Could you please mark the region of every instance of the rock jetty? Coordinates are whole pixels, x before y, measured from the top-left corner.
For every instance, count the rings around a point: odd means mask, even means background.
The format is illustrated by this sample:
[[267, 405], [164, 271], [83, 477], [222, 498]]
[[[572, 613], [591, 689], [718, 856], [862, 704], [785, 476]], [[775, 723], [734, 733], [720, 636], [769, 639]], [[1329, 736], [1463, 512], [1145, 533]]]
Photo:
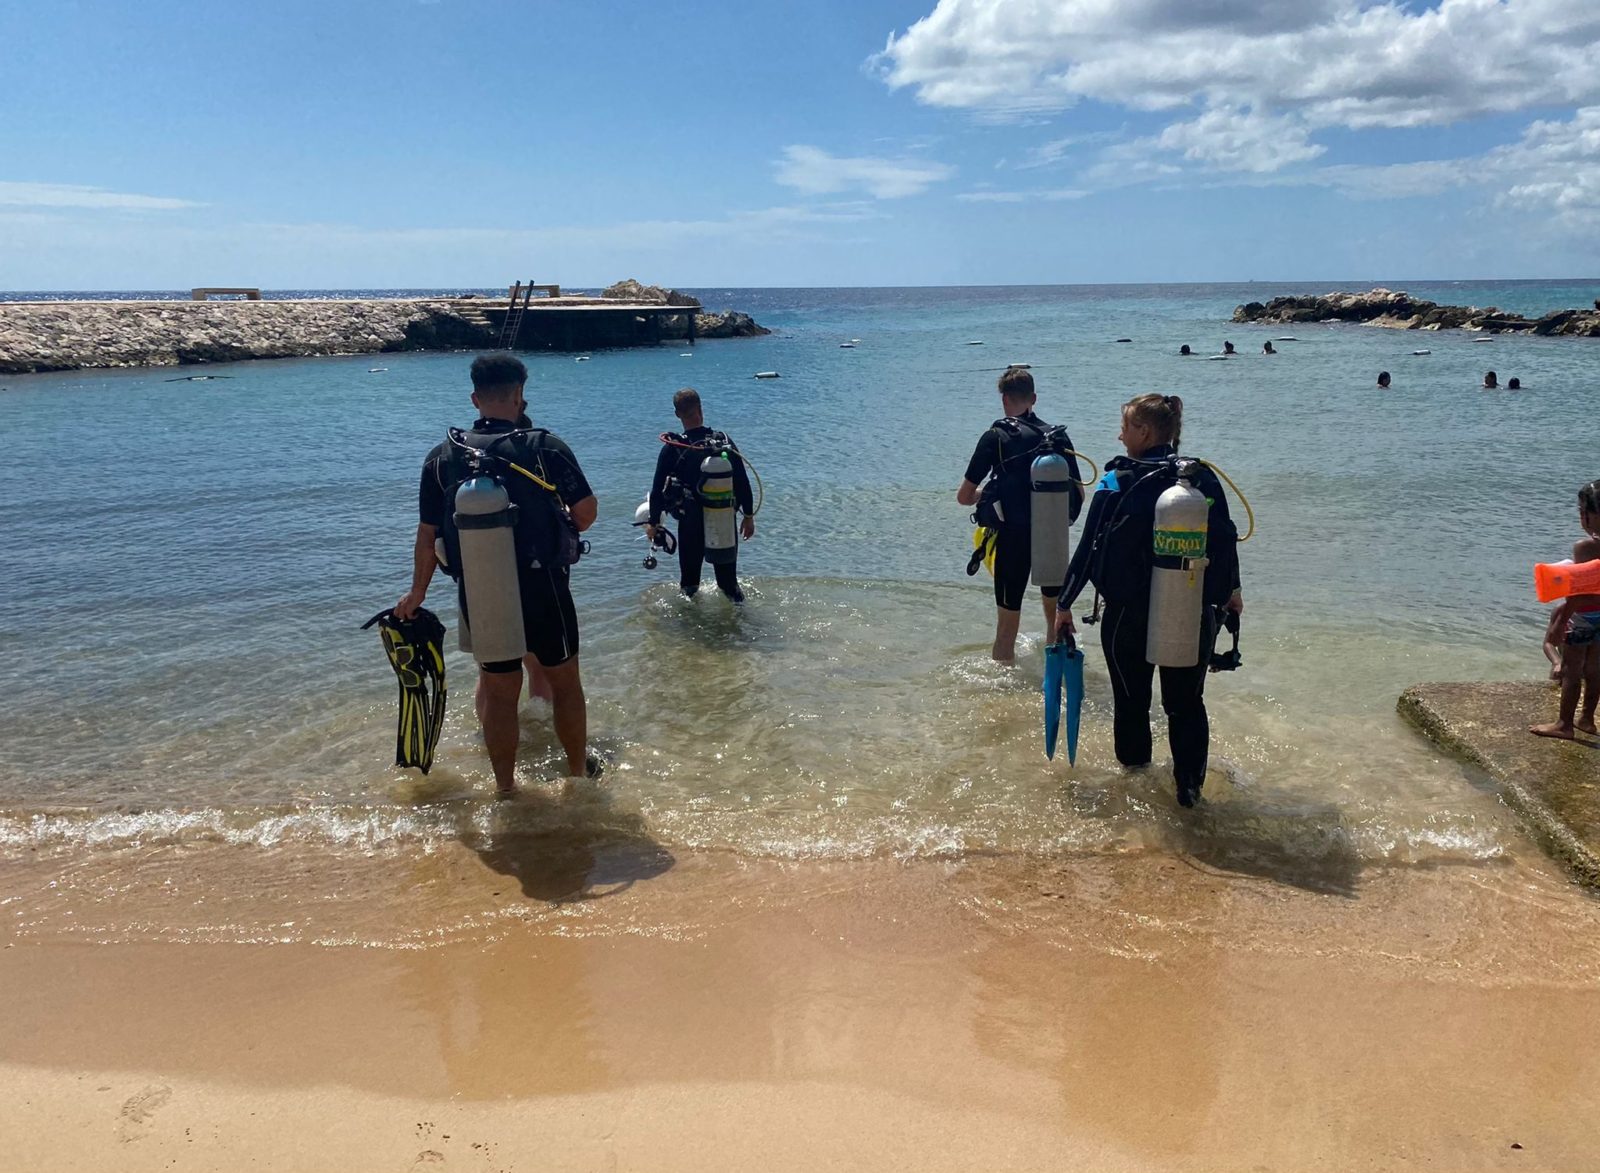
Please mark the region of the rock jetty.
[[0, 373], [25, 373], [97, 367], [163, 366], [269, 358], [467, 348], [492, 345], [495, 339], [486, 318], [448, 302], [397, 300], [323, 301], [105, 302], [0, 303]]
[[[420, 299], [208, 301], [100, 301], [0, 302], [0, 375], [112, 367], [167, 366], [273, 358], [490, 348], [498, 344], [508, 305], [505, 299], [465, 297]], [[600, 318], [583, 318], [589, 336], [573, 337], [573, 347], [636, 344], [639, 327], [624, 311], [631, 306], [684, 306], [684, 314], [661, 315], [661, 339], [687, 338], [691, 313], [697, 338], [748, 337], [770, 333], [740, 311], [703, 312], [696, 298], [629, 280], [611, 288], [604, 295], [534, 299], [524, 319], [523, 339], [541, 337], [535, 325], [564, 310], [607, 306], [624, 312], [604, 316], [629, 329], [602, 330]]]
[[1335, 292], [1319, 295], [1277, 297], [1265, 303], [1251, 302], [1236, 307], [1232, 320], [1239, 323], [1297, 324], [1328, 321], [1351, 322], [1401, 329], [1436, 330], [1459, 328], [1490, 333], [1519, 333], [1554, 336], [1600, 337], [1600, 298], [1593, 310], [1565, 309], [1532, 319], [1493, 308], [1446, 306], [1410, 296], [1407, 292], [1376, 288], [1366, 292]]

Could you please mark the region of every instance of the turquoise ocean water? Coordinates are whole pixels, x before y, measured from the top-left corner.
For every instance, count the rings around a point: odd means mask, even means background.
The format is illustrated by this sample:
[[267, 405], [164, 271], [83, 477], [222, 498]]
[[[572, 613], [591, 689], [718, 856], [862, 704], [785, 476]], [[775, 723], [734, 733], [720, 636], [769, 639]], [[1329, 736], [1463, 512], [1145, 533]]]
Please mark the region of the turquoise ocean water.
[[[1577, 484], [1599, 476], [1600, 343], [1322, 325], [1259, 327], [1229, 324], [1235, 304], [1314, 287], [1194, 286], [698, 291], [709, 306], [743, 308], [775, 332], [765, 338], [574, 355], [529, 354], [531, 414], [571, 443], [602, 502], [591, 553], [575, 572], [592, 740], [611, 763], [603, 791], [525, 816], [625, 826], [667, 846], [797, 858], [1162, 850], [1181, 821], [1164, 768], [1128, 775], [1111, 758], [1104, 662], [1092, 653], [1084, 742], [1077, 767], [1044, 760], [1039, 737], [1040, 614], [1030, 601], [1016, 669], [987, 661], [994, 615], [988, 579], [964, 576], [971, 526], [953, 496], [976, 437], [998, 411], [993, 381], [1007, 362], [1032, 363], [1044, 418], [1068, 425], [1078, 447], [1099, 462], [1117, 452], [1118, 404], [1146, 390], [1184, 396], [1184, 447], [1227, 470], [1252, 501], [1259, 531], [1243, 549], [1245, 668], [1210, 680], [1214, 759], [1202, 829], [1241, 855], [1339, 855], [1367, 865], [1499, 859], [1532, 850], [1493, 793], [1402, 726], [1393, 705], [1406, 684], [1431, 679], [1536, 678], [1543, 670], [1530, 565], [1568, 552]], [[452, 707], [438, 766], [427, 780], [392, 768], [394, 683], [374, 635], [356, 628], [407, 586], [419, 462], [448, 425], [469, 422], [467, 355], [419, 354], [258, 362], [206, 368], [227, 381], [171, 382], [194, 368], [81, 372], [0, 378], [8, 555], [0, 581], [0, 663], [7, 712], [0, 747], [0, 853], [77, 852], [210, 842], [266, 852], [299, 841], [355, 852], [423, 850], [486, 811], [490, 774], [470, 714], [471, 660], [451, 650]], [[674, 389], [697, 386], [711, 424], [735, 436], [765, 483], [758, 535], [740, 558], [751, 601], [737, 612], [713, 592], [682, 601], [669, 564], [648, 572], [630, 517], [646, 489]], [[1590, 302], [1595, 284], [1561, 283], [1405, 285], [1416, 296], [1535, 313]], [[521, 772], [536, 789], [561, 772], [547, 712], [528, 708]], [[1211, 355], [1227, 338], [1241, 353], [1226, 363], [1175, 357], [1180, 343]], [[1488, 368], [1523, 381], [1521, 394], [1478, 389]], [[454, 594], [441, 576], [430, 599], [454, 633]]]

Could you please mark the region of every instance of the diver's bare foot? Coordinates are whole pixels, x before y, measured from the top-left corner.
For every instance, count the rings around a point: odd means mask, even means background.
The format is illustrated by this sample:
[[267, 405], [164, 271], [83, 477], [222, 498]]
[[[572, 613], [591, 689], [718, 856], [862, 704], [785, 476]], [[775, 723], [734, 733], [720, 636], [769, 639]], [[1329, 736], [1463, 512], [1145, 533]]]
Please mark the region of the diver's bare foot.
[[1579, 720], [1575, 722], [1575, 729], [1589, 735], [1597, 735], [1600, 731], [1593, 719], [1588, 720]]
[[1529, 726], [1529, 732], [1537, 736], [1570, 740], [1574, 738], [1574, 731], [1573, 726], [1558, 722], [1548, 724]]

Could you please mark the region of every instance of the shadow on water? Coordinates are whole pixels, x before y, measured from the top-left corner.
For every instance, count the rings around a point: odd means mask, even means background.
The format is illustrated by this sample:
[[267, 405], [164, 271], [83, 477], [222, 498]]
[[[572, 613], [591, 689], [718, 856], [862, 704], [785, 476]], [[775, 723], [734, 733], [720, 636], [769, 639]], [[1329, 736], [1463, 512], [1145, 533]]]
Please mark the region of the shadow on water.
[[641, 815], [616, 809], [604, 783], [570, 781], [557, 793], [524, 790], [513, 800], [494, 803], [486, 809], [475, 803], [460, 806], [455, 829], [462, 844], [474, 851], [491, 871], [516, 879], [526, 897], [551, 903], [590, 900], [626, 892], [634, 883], [662, 875], [677, 863], [673, 855], [649, 834]]
[[1164, 845], [1179, 855], [1210, 868], [1241, 875], [1262, 878], [1312, 892], [1356, 899], [1363, 862], [1339, 808], [1329, 804], [1308, 803], [1302, 798], [1275, 800], [1272, 795], [1255, 792], [1223, 802], [1205, 801], [1176, 824], [1165, 828]]
[[1253, 786], [1248, 790], [1212, 784], [1198, 807], [1188, 811], [1177, 807], [1166, 771], [1127, 771], [1103, 782], [1074, 782], [1062, 797], [1074, 817], [1130, 825], [1142, 840], [1193, 864], [1225, 872], [1264, 879], [1318, 893], [1355, 899], [1364, 863], [1340, 808], [1296, 795]]

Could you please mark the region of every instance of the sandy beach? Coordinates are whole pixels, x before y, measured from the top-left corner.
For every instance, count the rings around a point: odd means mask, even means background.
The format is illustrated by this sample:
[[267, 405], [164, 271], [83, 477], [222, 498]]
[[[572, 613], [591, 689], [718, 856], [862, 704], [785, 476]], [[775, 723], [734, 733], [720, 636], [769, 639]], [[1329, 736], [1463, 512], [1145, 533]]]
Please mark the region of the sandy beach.
[[[1342, 892], [1157, 853], [1061, 860], [981, 859], [958, 863], [776, 863], [697, 853], [638, 883], [602, 859], [564, 877], [463, 857], [434, 861], [451, 883], [504, 897], [506, 915], [404, 947], [170, 943], [147, 931], [108, 940], [95, 917], [132, 926], [199, 916], [231, 849], [213, 858], [157, 861], [64, 933], [10, 932], [0, 953], [0, 1085], [9, 1108], [0, 1131], [10, 1169], [702, 1169], [707, 1168], [1584, 1169], [1600, 1148], [1593, 1089], [1600, 1070], [1600, 910], [1536, 859], [1460, 868], [1371, 868]], [[422, 913], [397, 864], [360, 892], [349, 915], [403, 920]], [[314, 884], [314, 861], [278, 859], [280, 880]], [[245, 877], [266, 906], [274, 899], [264, 874]], [[29, 868], [16, 866], [6, 890], [28, 890]]]

